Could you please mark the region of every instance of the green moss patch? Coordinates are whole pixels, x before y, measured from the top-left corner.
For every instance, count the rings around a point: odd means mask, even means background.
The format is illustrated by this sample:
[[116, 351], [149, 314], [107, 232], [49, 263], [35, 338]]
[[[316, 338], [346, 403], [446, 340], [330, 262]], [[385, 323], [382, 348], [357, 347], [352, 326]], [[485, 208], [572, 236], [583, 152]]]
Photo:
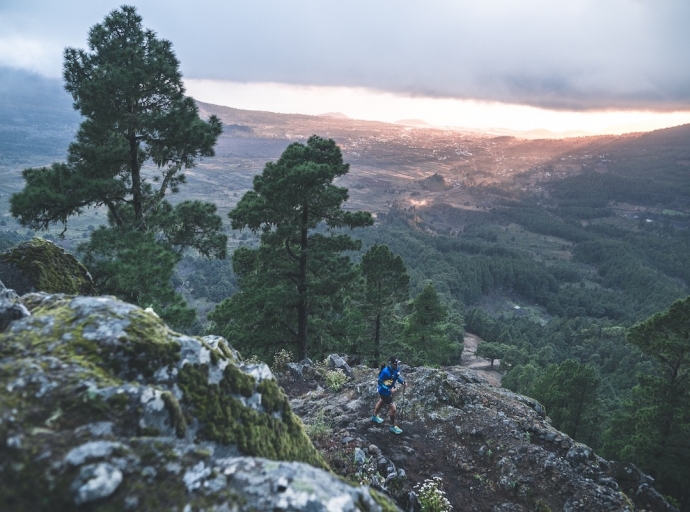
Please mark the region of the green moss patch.
[[0, 335], [0, 457], [0, 480], [12, 485], [0, 485], [0, 510], [48, 510], [55, 508], [74, 509], [73, 484], [81, 469], [62, 462], [67, 453], [88, 441], [116, 439], [131, 448], [122, 485], [102, 502], [85, 505], [89, 510], [172, 509], [188, 502], [196, 509], [206, 509], [226, 502], [234, 506], [244, 499], [223, 486], [224, 475], [211, 473], [208, 493], [205, 486], [190, 494], [182, 479], [202, 462], [209, 467], [210, 451], [188, 442], [192, 425], [195, 429], [196, 441], [209, 441], [237, 448], [241, 454], [280, 461], [297, 461], [328, 470], [327, 463], [310, 442], [300, 419], [292, 411], [287, 397], [273, 378], [258, 378], [238, 367], [241, 357], [221, 338], [194, 339], [176, 334], [154, 315], [113, 298], [72, 296], [60, 294], [34, 293], [21, 298], [33, 315], [18, 321]]
[[[73, 303], [74, 297], [64, 296], [44, 296], [37, 294], [28, 297], [27, 302], [33, 316], [26, 319], [27, 326], [14, 332], [0, 335], [0, 356], [17, 355], [29, 351], [35, 355], [51, 355], [69, 363], [79, 363], [103, 384], [113, 385], [122, 380], [133, 380], [140, 377], [151, 378], [158, 369], [177, 363], [179, 357], [180, 345], [172, 336], [173, 332], [159, 319], [137, 308], [132, 308], [125, 317], [121, 318], [107, 311], [95, 311], [90, 315], [85, 315], [76, 310]], [[99, 336], [99, 328], [106, 332], [118, 329], [122, 330], [117, 340], [108, 339], [107, 335]]]
[[92, 295], [94, 291], [93, 282], [87, 270], [75, 257], [53, 243], [38, 237], [36, 237], [29, 241], [21, 243], [0, 255], [0, 261], [13, 266], [19, 270], [35, 290], [50, 293], [58, 293], [88, 295]]
[[[247, 396], [249, 379], [254, 380], [251, 376], [244, 374], [239, 378], [238, 373], [242, 373], [231, 365], [226, 369], [224, 378], [217, 384], [208, 385], [208, 371], [206, 366], [188, 364], [183, 367], [178, 378], [178, 383], [184, 394], [183, 403], [200, 421], [199, 438], [206, 440], [210, 440], [225, 444], [236, 444], [244, 454], [276, 460], [297, 461], [305, 462], [320, 468], [327, 468], [327, 464], [311, 443], [304, 431], [302, 423], [289, 409], [286, 402], [281, 402], [277, 397], [280, 390], [275, 382], [263, 381], [261, 388], [266, 391], [271, 412], [282, 411], [282, 416], [276, 417], [269, 412], [260, 412], [244, 405], [238, 396]], [[255, 392], [253, 386], [249, 397]]]

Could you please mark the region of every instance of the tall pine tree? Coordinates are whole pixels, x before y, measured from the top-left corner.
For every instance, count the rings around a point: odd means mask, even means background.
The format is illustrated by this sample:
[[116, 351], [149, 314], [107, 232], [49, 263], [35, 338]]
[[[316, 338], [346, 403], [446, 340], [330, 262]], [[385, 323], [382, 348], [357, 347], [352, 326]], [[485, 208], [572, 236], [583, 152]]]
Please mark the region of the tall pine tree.
[[66, 231], [68, 218], [81, 213], [87, 208], [105, 206], [108, 211], [108, 224], [94, 231], [89, 241], [80, 248], [101, 292], [114, 294], [140, 304], [158, 301], [165, 318], [179, 325], [180, 315], [188, 321], [191, 315], [171, 286], [172, 271], [182, 249], [193, 248], [206, 256], [225, 257], [227, 238], [221, 232], [222, 224], [213, 204], [187, 200], [174, 206], [164, 199], [168, 193], [175, 193], [185, 181], [184, 169], [193, 167], [200, 157], [212, 156], [215, 143], [222, 130], [221, 122], [213, 116], [206, 122], [200, 119], [193, 99], [185, 96], [178, 62], [170, 42], [143, 28], [141, 18], [134, 7], [122, 6], [89, 30], [88, 50], [67, 48], [64, 53], [64, 88], [73, 96], [75, 109], [79, 110], [84, 119], [69, 149], [67, 163], [55, 163], [50, 168], [24, 169], [25, 188], [11, 198], [11, 212], [25, 226], [35, 229], [47, 229], [52, 223], [62, 223]]
[[599, 413], [600, 404], [598, 391], [601, 381], [593, 367], [586, 364], [581, 364], [573, 359], [568, 359], [559, 365], [553, 364], [549, 365], [534, 382], [530, 394], [544, 405], [555, 427], [576, 439], [586, 443], [592, 443], [600, 420]]
[[634, 462], [655, 478], [655, 487], [665, 493], [673, 495], [680, 501], [682, 511], [690, 511], [690, 297], [674, 302], [667, 311], [653, 315], [645, 321], [631, 327], [627, 333], [627, 340], [656, 362], [655, 373], [639, 373], [637, 385], [633, 389], [630, 397], [614, 415], [610, 425], [603, 437], [605, 454], [610, 457]]
[[409, 283], [410, 279], [401, 257], [393, 254], [386, 245], [374, 245], [364, 255], [360, 264], [360, 270], [365, 279], [365, 298], [363, 306], [366, 315], [373, 325], [373, 365], [378, 366], [380, 358], [381, 334], [382, 324], [390, 320], [395, 306], [407, 300], [409, 296]]
[[[229, 214], [234, 229], [247, 229], [261, 233], [261, 245], [258, 249], [237, 251], [233, 256], [234, 269], [238, 276], [240, 292], [219, 305], [210, 317], [216, 331], [242, 335], [244, 346], [256, 347], [255, 354], [269, 345], [289, 344], [299, 359], [306, 358], [311, 349], [309, 339], [322, 341], [326, 334], [323, 328], [342, 311], [345, 287], [357, 277], [348, 257], [342, 255], [343, 251], [359, 250], [360, 242], [333, 230], [368, 226], [374, 222], [368, 212], [348, 212], [341, 208], [348, 197], [348, 189], [333, 185], [333, 180], [347, 173], [350, 165], [343, 163], [341, 151], [332, 139], [324, 139], [314, 135], [308, 139], [307, 144], [295, 143], [290, 145], [276, 162], [267, 163], [261, 175], [255, 176], [253, 190], [247, 192]], [[321, 328], [310, 333], [309, 326], [319, 326], [318, 319], [322, 319]]]
[[442, 302], [433, 284], [429, 283], [412, 302], [411, 307], [412, 311], [406, 319], [406, 323], [403, 334], [403, 342], [400, 346], [400, 350], [412, 363], [432, 365], [452, 364], [457, 361], [462, 352], [462, 330], [456, 323], [461, 319], [449, 314], [448, 308]]

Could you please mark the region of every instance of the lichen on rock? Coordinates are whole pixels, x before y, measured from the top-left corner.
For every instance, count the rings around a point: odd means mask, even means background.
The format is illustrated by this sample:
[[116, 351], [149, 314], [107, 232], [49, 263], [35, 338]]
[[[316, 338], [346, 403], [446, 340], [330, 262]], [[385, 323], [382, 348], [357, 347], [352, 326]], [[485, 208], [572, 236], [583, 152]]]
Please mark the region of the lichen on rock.
[[[292, 411], [289, 401], [266, 365], [244, 364], [240, 355], [221, 337], [188, 337], [170, 329], [154, 315], [111, 297], [90, 297], [32, 292], [18, 299], [32, 314], [12, 321], [0, 339], [0, 510], [54, 510], [88, 506], [90, 510], [167, 509], [171, 508], [261, 510], [260, 497], [247, 490], [240, 475], [256, 475], [275, 495], [262, 496], [261, 503], [282, 503], [288, 495], [278, 490], [277, 480], [290, 473], [297, 483], [314, 477], [314, 490], [306, 502], [316, 504], [314, 510], [327, 510], [333, 498], [347, 509], [353, 502], [363, 510], [383, 510], [366, 489], [344, 484], [327, 471], [327, 464], [306, 435], [300, 419]], [[303, 500], [306, 495], [297, 493], [295, 499]]]

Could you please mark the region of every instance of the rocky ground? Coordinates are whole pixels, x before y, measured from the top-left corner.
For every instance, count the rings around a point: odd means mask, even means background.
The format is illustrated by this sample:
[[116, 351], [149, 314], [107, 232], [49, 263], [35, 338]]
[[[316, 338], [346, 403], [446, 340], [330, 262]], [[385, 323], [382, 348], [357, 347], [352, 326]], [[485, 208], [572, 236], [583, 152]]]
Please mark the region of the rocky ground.
[[377, 370], [359, 366], [352, 369], [352, 377], [340, 391], [330, 391], [318, 373], [303, 365], [281, 376], [279, 381], [290, 398], [292, 408], [306, 423], [315, 445], [337, 473], [354, 482], [363, 482], [389, 493], [403, 509], [412, 510], [419, 506], [410, 491], [428, 479], [440, 476], [442, 489], [456, 511], [573, 511], [674, 510], [649, 486], [649, 480], [632, 466], [605, 461], [588, 448], [551, 427], [538, 402], [491, 385], [474, 370], [462, 367], [440, 369], [402, 367], [409, 384], [404, 396], [396, 394], [402, 435], [397, 436], [389, 432], [389, 422], [377, 426], [370, 419], [377, 397], [375, 385]]
[[350, 484], [336, 477], [310, 440], [266, 363], [246, 363], [223, 337], [189, 337], [171, 330], [154, 312], [108, 297], [77, 295], [91, 290], [91, 276], [70, 254], [45, 241], [35, 239], [0, 255], [2, 277], [28, 288], [22, 296], [0, 283], [0, 511], [33, 512], [61, 510], [218, 512], [278, 510], [287, 511], [393, 511], [396, 507], [387, 497], [368, 487]]

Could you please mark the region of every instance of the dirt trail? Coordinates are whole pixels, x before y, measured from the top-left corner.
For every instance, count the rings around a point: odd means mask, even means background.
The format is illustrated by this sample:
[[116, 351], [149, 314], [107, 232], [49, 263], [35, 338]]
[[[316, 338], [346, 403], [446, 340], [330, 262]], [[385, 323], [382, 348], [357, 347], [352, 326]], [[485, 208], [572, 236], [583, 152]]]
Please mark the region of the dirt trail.
[[[464, 339], [464, 348], [462, 356], [462, 365], [472, 369], [485, 378], [492, 385], [501, 387], [502, 373], [490, 369], [491, 366], [489, 361], [480, 357], [475, 356], [478, 343], [484, 340], [473, 334], [466, 333]], [[495, 368], [498, 361], [494, 361], [494, 368]]]

